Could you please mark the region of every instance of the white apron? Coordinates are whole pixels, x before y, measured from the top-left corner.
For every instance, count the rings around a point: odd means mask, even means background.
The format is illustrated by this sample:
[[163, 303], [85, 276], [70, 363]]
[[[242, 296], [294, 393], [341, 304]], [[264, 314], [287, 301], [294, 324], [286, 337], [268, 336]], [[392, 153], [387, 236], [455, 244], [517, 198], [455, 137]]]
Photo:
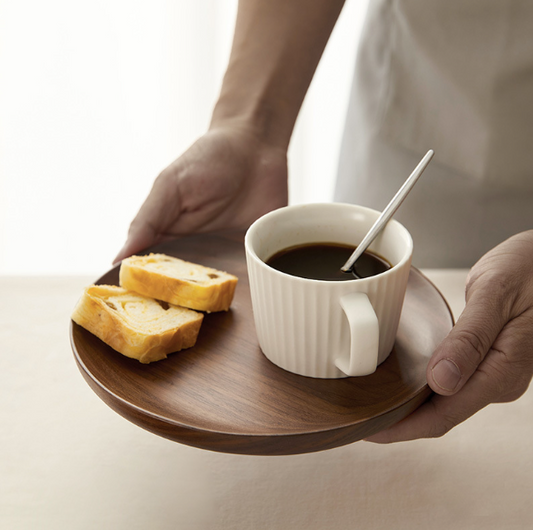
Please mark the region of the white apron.
[[356, 203], [382, 210], [428, 149], [436, 150], [434, 159], [395, 217], [411, 231], [415, 245], [414, 264], [420, 267], [469, 267], [491, 248], [513, 234], [533, 227], [533, 0], [371, 0], [359, 50], [341, 154], [335, 201]]

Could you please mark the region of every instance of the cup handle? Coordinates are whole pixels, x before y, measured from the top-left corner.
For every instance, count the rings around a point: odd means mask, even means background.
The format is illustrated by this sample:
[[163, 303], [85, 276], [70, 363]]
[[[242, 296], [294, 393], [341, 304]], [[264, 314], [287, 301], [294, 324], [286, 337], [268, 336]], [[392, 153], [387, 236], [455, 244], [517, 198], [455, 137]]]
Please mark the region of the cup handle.
[[377, 317], [366, 293], [351, 293], [341, 297], [340, 304], [348, 320], [350, 328], [350, 351], [349, 356], [336, 358], [335, 364], [342, 372], [349, 376], [362, 376], [372, 374], [377, 369], [379, 338], [379, 326]]

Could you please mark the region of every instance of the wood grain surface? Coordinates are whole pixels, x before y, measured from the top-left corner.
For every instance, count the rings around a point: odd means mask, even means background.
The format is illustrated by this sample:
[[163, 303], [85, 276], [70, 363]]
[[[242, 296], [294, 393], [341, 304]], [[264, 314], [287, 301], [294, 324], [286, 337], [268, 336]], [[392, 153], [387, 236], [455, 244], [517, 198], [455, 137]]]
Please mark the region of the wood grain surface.
[[[254, 326], [245, 259], [242, 233], [223, 234], [193, 236], [159, 245], [151, 249], [235, 274], [239, 279], [234, 301], [229, 312], [206, 314], [197, 344], [193, 348], [169, 355], [168, 359], [147, 365], [143, 365], [116, 352], [81, 327], [71, 322], [71, 342], [75, 358], [83, 377], [99, 397], [116, 412], [144, 429], [177, 442], [213, 451], [261, 455], [277, 455], [303, 453], [325, 450], [354, 442], [390, 426], [410, 414], [431, 395], [425, 376], [426, 365], [434, 349], [453, 326], [453, 317], [443, 297], [419, 271], [412, 269], [395, 347], [387, 360], [370, 376], [330, 380], [308, 378], [287, 372], [277, 367], [264, 357], [258, 345]], [[115, 266], [95, 283], [118, 285], [119, 268]]]

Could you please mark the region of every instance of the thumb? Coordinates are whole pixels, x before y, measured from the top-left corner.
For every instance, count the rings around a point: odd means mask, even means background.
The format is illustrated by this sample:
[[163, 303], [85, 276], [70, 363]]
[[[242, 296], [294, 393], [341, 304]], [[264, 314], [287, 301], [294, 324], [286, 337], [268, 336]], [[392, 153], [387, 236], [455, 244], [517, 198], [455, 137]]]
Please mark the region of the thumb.
[[472, 290], [468, 294], [465, 308], [453, 329], [437, 348], [429, 362], [426, 375], [429, 386], [438, 394], [445, 395], [452, 395], [456, 393], [464, 386], [483, 360], [508, 320], [503, 295], [499, 296], [486, 286], [481, 285]]

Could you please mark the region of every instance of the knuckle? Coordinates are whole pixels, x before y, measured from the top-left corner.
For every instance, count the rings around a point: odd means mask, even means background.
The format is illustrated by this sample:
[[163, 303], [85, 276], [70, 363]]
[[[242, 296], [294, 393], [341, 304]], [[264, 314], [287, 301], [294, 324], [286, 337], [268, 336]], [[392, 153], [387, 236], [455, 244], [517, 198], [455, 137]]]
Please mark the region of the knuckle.
[[523, 361], [501, 351], [492, 349], [485, 362], [480, 366], [478, 370], [480, 374], [485, 380], [485, 387], [490, 401], [499, 400], [505, 398], [505, 401], [513, 401], [519, 397], [526, 391], [530, 384], [533, 373], [531, 365], [527, 366]]
[[490, 346], [488, 337], [484, 337], [478, 332], [473, 332], [467, 329], [463, 329], [456, 333], [455, 340], [462, 346], [461, 350], [467, 353], [462, 358], [472, 367], [478, 366], [484, 358]]
[[484, 276], [485, 283], [484, 292], [488, 295], [485, 299], [484, 302], [491, 312], [495, 315], [505, 315], [508, 319], [511, 315], [516, 314], [517, 304], [522, 292], [522, 278], [528, 277], [519, 270], [516, 263], [512, 274], [502, 274], [501, 271], [493, 270]]
[[484, 395], [486, 400], [491, 401], [500, 396], [504, 395], [512, 390], [514, 378], [510, 366], [505, 362], [491, 354], [486, 360], [478, 369], [477, 373], [482, 379], [483, 384], [482, 386]]
[[530, 378], [533, 373], [533, 348], [525, 347], [498, 348], [497, 344], [495, 344], [488, 357], [492, 364], [494, 369], [503, 375], [511, 376], [516, 379]]

